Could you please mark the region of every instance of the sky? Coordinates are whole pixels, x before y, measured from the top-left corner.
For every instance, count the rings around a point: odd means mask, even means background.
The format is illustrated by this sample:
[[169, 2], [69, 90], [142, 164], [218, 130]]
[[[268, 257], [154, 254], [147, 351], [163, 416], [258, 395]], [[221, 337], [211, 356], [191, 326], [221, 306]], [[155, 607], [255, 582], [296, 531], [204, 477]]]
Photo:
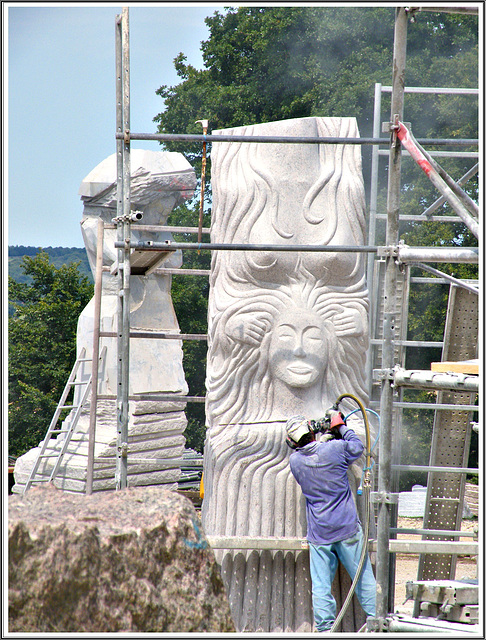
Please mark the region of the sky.
[[[116, 150], [115, 131], [115, 17], [122, 12], [122, 5], [103, 3], [59, 3], [2, 3], [4, 32], [3, 37], [3, 144], [4, 166], [3, 183], [4, 237], [10, 245], [84, 247], [80, 226], [82, 204], [78, 193], [81, 182], [94, 167]], [[156, 124], [152, 119], [164, 109], [163, 100], [154, 93], [162, 85], [176, 85], [179, 81], [172, 61], [182, 51], [187, 57], [187, 62], [200, 70], [204, 67], [199, 44], [210, 35], [204, 19], [218, 10], [223, 13], [224, 4], [209, 3], [125, 3], [129, 7], [131, 131], [142, 133], [156, 133]], [[132, 148], [159, 150], [161, 145], [154, 141], [132, 141]]]

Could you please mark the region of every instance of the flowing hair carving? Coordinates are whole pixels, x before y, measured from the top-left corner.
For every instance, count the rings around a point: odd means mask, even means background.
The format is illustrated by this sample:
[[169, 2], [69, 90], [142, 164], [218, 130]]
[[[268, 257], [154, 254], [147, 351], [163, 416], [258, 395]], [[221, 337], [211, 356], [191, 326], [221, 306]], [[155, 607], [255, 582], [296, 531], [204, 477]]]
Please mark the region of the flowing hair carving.
[[[292, 241], [300, 224], [298, 217], [292, 223], [292, 228], [281, 219], [278, 189], [270, 172], [265, 167], [265, 155], [273, 144], [238, 143], [214, 143], [212, 154], [213, 180], [213, 199], [211, 237], [214, 242], [250, 242], [251, 231], [258, 220], [264, 215], [269, 227], [282, 241]], [[318, 148], [318, 176], [310, 186], [301, 205], [302, 211], [301, 215], [306, 224], [318, 228], [312, 242], [323, 245], [332, 244], [339, 229], [347, 228], [355, 244], [363, 245], [365, 237], [365, 209], [364, 186], [361, 171], [361, 154], [359, 145], [321, 144]], [[354, 118], [309, 118], [316, 129], [315, 134], [321, 137], [358, 137], [359, 133]], [[235, 258], [227, 254], [214, 253], [212, 269], [218, 275], [223, 264], [225, 270], [241, 269], [243, 264], [247, 264], [245, 278], [263, 268], [253, 259], [253, 252], [248, 252], [243, 259]], [[260, 125], [251, 125], [234, 129], [234, 134], [251, 136], [258, 134]], [[356, 270], [362, 269], [362, 256], [356, 255]], [[264, 268], [274, 266], [275, 260], [271, 260]]]
[[[277, 289], [254, 291], [251, 298], [246, 296], [214, 317], [209, 333], [212, 350], [212, 366], [207, 379], [207, 415], [209, 423], [264, 422], [272, 418], [279, 402], [274, 393], [274, 386], [268, 358], [271, 335], [281, 313], [292, 307], [307, 309], [319, 315], [326, 329], [326, 336], [330, 352], [329, 364], [321, 380], [323, 411], [329, 406], [329, 398], [335, 398], [346, 389], [356, 395], [366, 404], [367, 396], [365, 378], [366, 338], [353, 336], [336, 338], [333, 323], [333, 317], [337, 308], [367, 308], [367, 301], [363, 292], [343, 292], [339, 294], [320, 283], [301, 265], [298, 272]], [[225, 328], [229, 319], [240, 313], [251, 315], [255, 314], [266, 322], [268, 328], [260, 344], [256, 346], [234, 340], [226, 336]]]

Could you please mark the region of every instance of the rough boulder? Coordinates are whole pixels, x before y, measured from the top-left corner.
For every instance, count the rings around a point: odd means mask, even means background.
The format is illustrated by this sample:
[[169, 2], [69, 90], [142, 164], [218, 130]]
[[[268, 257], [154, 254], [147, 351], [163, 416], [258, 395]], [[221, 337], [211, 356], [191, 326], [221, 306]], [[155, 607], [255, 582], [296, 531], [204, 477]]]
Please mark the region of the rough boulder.
[[198, 516], [191, 502], [173, 491], [157, 487], [136, 487], [114, 492], [98, 492], [89, 496], [66, 493], [50, 485], [30, 489], [24, 496], [9, 496], [9, 632], [153, 632], [234, 632], [234, 628], [218, 565], [200, 526]]

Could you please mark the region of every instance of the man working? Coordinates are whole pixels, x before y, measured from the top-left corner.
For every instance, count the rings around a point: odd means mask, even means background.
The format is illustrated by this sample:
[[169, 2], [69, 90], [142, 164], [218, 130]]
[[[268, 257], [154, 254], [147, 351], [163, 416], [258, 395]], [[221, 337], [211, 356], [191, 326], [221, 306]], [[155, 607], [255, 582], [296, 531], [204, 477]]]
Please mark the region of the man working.
[[[287, 422], [287, 443], [295, 450], [290, 457], [290, 468], [306, 499], [307, 539], [309, 543], [312, 596], [315, 624], [318, 631], [325, 631], [331, 628], [336, 617], [336, 602], [331, 593], [331, 587], [340, 559], [352, 579], [354, 579], [364, 543], [362, 530], [348, 480], [347, 469], [363, 452], [364, 445], [352, 429], [346, 426], [341, 413], [333, 410], [330, 417], [329, 440], [318, 442], [306, 419], [302, 416], [291, 417]], [[363, 609], [368, 616], [375, 616], [376, 584], [369, 557], [366, 558], [355, 592]]]

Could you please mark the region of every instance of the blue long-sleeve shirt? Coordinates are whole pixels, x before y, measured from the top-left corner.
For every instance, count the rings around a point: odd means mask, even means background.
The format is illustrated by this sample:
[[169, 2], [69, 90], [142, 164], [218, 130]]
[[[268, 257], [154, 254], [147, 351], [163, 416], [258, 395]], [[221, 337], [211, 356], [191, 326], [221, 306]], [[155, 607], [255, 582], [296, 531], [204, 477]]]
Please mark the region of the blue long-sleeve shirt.
[[307, 540], [315, 544], [329, 544], [343, 540], [354, 535], [359, 528], [359, 520], [347, 475], [348, 466], [361, 455], [365, 446], [351, 428], [343, 426], [339, 429], [343, 438], [324, 442], [313, 442], [293, 452], [290, 457], [290, 468], [306, 499], [307, 531]]

